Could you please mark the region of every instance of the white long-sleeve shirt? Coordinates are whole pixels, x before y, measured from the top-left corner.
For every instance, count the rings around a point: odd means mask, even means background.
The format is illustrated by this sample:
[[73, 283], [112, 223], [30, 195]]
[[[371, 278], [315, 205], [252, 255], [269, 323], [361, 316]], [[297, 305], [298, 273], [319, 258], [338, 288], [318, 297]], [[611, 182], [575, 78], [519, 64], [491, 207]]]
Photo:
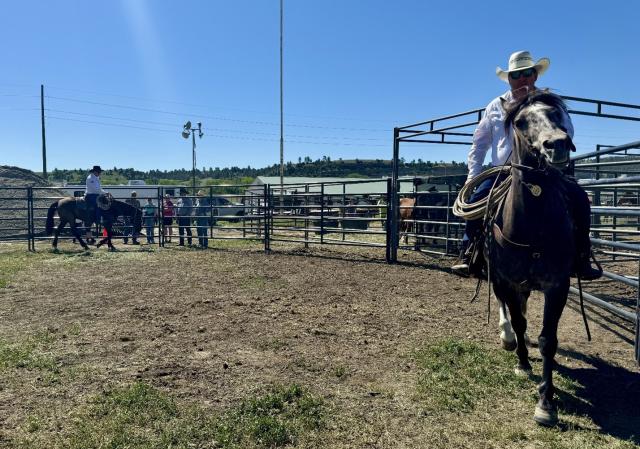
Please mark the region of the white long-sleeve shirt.
[[106, 193], [101, 187], [100, 178], [93, 173], [91, 173], [87, 176], [86, 183], [85, 195], [90, 194], [101, 194]]
[[[513, 143], [513, 137], [510, 129], [507, 131], [504, 126], [505, 112], [502, 106], [502, 100], [509, 102], [513, 101], [513, 96], [510, 90], [504, 94], [492, 100], [486, 108], [483, 116], [474, 132], [471, 147], [468, 156], [468, 181], [481, 172], [487, 152], [491, 147], [491, 166], [499, 166], [505, 163], [510, 156]], [[574, 132], [570, 117], [564, 113], [563, 125], [572, 139]]]

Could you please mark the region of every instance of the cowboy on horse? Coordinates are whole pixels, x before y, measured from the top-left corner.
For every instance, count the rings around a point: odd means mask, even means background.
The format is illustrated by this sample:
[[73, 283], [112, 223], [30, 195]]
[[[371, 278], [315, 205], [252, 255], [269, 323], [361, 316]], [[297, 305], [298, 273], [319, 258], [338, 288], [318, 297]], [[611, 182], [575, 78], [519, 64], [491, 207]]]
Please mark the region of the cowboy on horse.
[[[467, 184], [481, 172], [486, 154], [491, 149], [491, 165], [495, 167], [501, 166], [510, 160], [513, 146], [513, 135], [505, 126], [506, 108], [522, 99], [531, 93], [538, 90], [534, 83], [548, 69], [550, 62], [548, 58], [542, 58], [535, 62], [529, 51], [520, 51], [512, 54], [509, 59], [508, 70], [496, 69], [497, 77], [510, 84], [510, 90], [493, 100], [487, 107], [473, 135], [473, 142], [468, 155], [469, 174], [467, 180]], [[574, 181], [568, 178], [564, 183], [576, 232], [575, 274], [584, 280], [594, 280], [602, 275], [601, 270], [592, 267], [590, 261], [591, 250], [590, 237], [590, 206], [588, 197], [582, 188]], [[480, 271], [482, 267], [476, 267], [472, 262], [472, 255], [478, 253], [475, 244], [482, 234], [483, 218], [467, 220], [459, 261], [451, 268], [454, 273], [463, 276], [474, 275], [484, 277]], [[480, 184], [475, 186], [475, 190], [469, 199], [469, 203], [475, 203], [482, 200], [488, 196], [498, 176], [498, 184], [505, 179], [505, 175], [486, 176]], [[561, 119], [563, 127], [571, 139], [573, 136], [573, 126], [569, 116], [564, 110]], [[552, 145], [554, 142], [546, 142], [545, 145]]]
[[87, 206], [87, 214], [89, 221], [85, 220], [86, 230], [86, 239], [90, 244], [93, 240], [90, 227], [93, 222], [99, 223], [101, 218], [101, 211], [104, 207], [98, 207], [98, 203], [97, 201], [99, 196], [107, 194], [101, 187], [100, 177], [102, 170], [99, 165], [94, 165], [86, 179], [86, 185], [84, 198]]

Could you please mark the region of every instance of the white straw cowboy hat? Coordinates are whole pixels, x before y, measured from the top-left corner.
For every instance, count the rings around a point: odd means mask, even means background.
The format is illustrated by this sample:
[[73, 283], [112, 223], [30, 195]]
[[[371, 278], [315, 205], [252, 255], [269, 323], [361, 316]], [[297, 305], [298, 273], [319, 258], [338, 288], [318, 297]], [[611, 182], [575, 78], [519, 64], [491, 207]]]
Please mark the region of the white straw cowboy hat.
[[508, 82], [508, 77], [509, 73], [519, 71], [525, 70], [529, 68], [534, 68], [536, 71], [539, 78], [548, 68], [550, 64], [550, 60], [547, 58], [540, 58], [535, 64], [529, 51], [519, 51], [512, 54], [509, 59], [508, 66], [508, 70], [504, 70], [499, 67], [496, 68], [496, 75], [503, 81]]

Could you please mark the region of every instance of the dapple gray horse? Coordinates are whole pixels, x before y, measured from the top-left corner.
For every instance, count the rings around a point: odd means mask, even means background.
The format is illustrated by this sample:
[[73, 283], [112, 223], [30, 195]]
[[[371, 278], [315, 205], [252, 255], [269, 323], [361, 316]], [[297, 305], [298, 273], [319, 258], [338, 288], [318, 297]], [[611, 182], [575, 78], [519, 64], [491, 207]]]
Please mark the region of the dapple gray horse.
[[[515, 349], [519, 361], [515, 371], [520, 374], [530, 374], [531, 368], [528, 358], [525, 333], [527, 328], [526, 313], [527, 300], [532, 290], [542, 291], [545, 298], [543, 324], [538, 342], [543, 361], [542, 380], [538, 388], [540, 396], [535, 409], [534, 420], [540, 424], [549, 426], [557, 424], [557, 412], [553, 400], [554, 391], [552, 372], [558, 344], [557, 335], [558, 324], [567, 300], [570, 274], [573, 268], [575, 249], [574, 228], [567, 196], [568, 183], [575, 183], [561, 172], [568, 165], [570, 152], [575, 149], [570, 137], [562, 126], [566, 107], [559, 97], [546, 91], [534, 91], [508, 109], [505, 124], [514, 134], [510, 190], [499, 209], [490, 229], [492, 236], [485, 241], [485, 256], [489, 263], [490, 280], [494, 287], [495, 296], [501, 304], [500, 328], [504, 348]], [[505, 304], [509, 311], [510, 323], [505, 310]]]

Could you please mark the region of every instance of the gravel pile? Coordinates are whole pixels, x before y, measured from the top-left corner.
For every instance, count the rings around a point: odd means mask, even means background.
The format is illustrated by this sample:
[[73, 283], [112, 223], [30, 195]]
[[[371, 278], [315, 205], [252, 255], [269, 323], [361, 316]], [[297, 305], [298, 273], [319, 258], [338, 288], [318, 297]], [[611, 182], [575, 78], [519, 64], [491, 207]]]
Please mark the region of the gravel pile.
[[0, 239], [26, 239], [28, 234], [28, 216], [27, 205], [28, 187], [33, 187], [34, 207], [34, 228], [38, 234], [44, 233], [44, 229], [46, 217], [46, 211], [52, 202], [65, 195], [62, 191], [52, 188], [50, 183], [30, 170], [11, 166], [0, 166]]

